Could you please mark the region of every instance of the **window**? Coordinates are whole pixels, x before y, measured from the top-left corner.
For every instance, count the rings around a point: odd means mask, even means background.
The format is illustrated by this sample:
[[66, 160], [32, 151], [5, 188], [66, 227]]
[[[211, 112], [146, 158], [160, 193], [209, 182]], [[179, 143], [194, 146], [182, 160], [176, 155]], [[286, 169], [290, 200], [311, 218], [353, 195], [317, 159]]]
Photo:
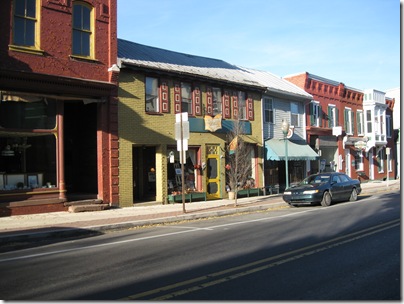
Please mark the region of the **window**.
[[371, 110], [366, 110], [366, 119], [367, 129], [367, 133], [372, 133], [372, 124], [373, 126], [372, 118], [372, 114]]
[[356, 114], [357, 118], [357, 129], [358, 135], [360, 135], [364, 134], [364, 128], [363, 115], [363, 111], [359, 110], [358, 110]]
[[353, 134], [353, 113], [351, 109], [349, 108], [345, 108], [344, 113], [344, 127], [347, 134]]
[[363, 167], [364, 169], [363, 160], [363, 156], [361, 152], [357, 152], [359, 153], [355, 154], [355, 170], [359, 171], [363, 171], [364, 170]]
[[239, 91], [238, 94], [238, 103], [239, 119], [247, 119], [247, 113], [246, 100], [246, 96], [245, 92]]
[[328, 108], [328, 127], [331, 128], [335, 127], [339, 125], [338, 122], [338, 109], [334, 106], [336, 105], [329, 105]]
[[93, 52], [92, 48], [93, 42], [93, 35], [92, 30], [93, 26], [92, 17], [93, 11], [92, 7], [86, 4], [78, 2], [73, 5], [73, 29], [72, 54], [74, 55], [86, 57], [93, 57]]
[[192, 115], [192, 97], [191, 86], [189, 83], [185, 83], [181, 82], [181, 111], [184, 112], [188, 112], [189, 115]]
[[28, 47], [36, 47], [36, 35], [38, 35], [38, 27], [37, 4], [37, 0], [14, 0], [14, 12], [13, 43], [14, 45]]
[[310, 125], [313, 126], [320, 127], [320, 107], [319, 102], [315, 101], [314, 101], [310, 103]]
[[158, 89], [158, 78], [146, 77], [146, 90], [145, 95], [146, 93], [145, 100], [145, 108], [146, 112], [159, 112], [160, 110], [159, 102]]
[[213, 94], [213, 115], [222, 114], [222, 93], [220, 88], [212, 88]]
[[380, 150], [377, 155], [378, 165], [378, 171], [379, 173], [383, 173], [384, 171], [384, 149], [380, 149]]
[[387, 116], [386, 114], [386, 133], [387, 137], [391, 138], [392, 136], [392, 127], [391, 116]]
[[273, 103], [273, 99], [268, 98], [264, 98], [264, 121], [267, 123], [274, 123], [274, 116]]
[[292, 126], [299, 127], [299, 117], [298, 108], [298, 104], [294, 102], [291, 102], [290, 106], [291, 112], [291, 124]]

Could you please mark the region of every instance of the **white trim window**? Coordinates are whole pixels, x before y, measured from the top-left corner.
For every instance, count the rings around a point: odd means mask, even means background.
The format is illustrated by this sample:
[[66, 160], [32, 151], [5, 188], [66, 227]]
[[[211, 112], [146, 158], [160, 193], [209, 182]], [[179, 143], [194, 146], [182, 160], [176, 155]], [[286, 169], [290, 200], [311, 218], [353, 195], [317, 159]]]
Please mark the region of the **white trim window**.
[[320, 127], [320, 110], [321, 108], [318, 101], [312, 101], [309, 106], [310, 106], [309, 111], [310, 111], [309, 116], [310, 114], [310, 124], [311, 126]]
[[357, 131], [358, 135], [363, 135], [364, 133], [364, 126], [363, 115], [363, 111], [361, 110], [357, 110], [356, 114], [357, 120]]
[[346, 133], [352, 135], [354, 130], [353, 125], [354, 120], [353, 116], [354, 114], [351, 108], [345, 108], [344, 111], [344, 125]]
[[291, 122], [291, 126], [298, 127], [300, 126], [299, 119], [299, 108], [298, 103], [294, 102], [291, 102], [290, 104]]
[[373, 131], [373, 127], [372, 129], [373, 124], [372, 115], [372, 111], [370, 110], [366, 110], [366, 124], [367, 128], [366, 132], [368, 133], [372, 133]]
[[264, 98], [264, 122], [273, 124], [274, 122], [274, 114], [273, 103], [273, 99], [271, 98]]
[[328, 112], [327, 110], [328, 116], [328, 127], [331, 128], [335, 127], [339, 125], [338, 122], [338, 110], [335, 105], [331, 104], [329, 105], [328, 106]]
[[156, 78], [150, 77], [146, 77], [145, 81], [146, 85], [145, 94], [145, 108], [146, 112], [153, 112], [158, 113], [159, 111], [159, 104], [158, 83], [158, 79]]

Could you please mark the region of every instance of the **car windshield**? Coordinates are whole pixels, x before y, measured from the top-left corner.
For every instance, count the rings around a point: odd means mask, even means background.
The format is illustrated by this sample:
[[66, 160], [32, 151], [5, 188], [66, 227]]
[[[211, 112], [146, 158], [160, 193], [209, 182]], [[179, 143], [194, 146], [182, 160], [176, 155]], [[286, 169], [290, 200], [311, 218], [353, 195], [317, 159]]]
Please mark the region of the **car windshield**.
[[329, 175], [315, 175], [305, 178], [302, 182], [302, 184], [318, 184], [325, 183], [329, 181], [330, 177]]

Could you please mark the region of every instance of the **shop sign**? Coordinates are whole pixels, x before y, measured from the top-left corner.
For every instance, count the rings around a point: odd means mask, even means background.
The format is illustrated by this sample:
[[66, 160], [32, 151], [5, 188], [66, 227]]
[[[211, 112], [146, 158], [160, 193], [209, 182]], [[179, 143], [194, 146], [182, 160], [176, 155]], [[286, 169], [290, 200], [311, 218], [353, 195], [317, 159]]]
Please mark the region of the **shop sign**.
[[356, 141], [354, 144], [355, 149], [359, 151], [360, 150], [365, 150], [365, 149], [367, 145], [368, 144], [364, 141]]

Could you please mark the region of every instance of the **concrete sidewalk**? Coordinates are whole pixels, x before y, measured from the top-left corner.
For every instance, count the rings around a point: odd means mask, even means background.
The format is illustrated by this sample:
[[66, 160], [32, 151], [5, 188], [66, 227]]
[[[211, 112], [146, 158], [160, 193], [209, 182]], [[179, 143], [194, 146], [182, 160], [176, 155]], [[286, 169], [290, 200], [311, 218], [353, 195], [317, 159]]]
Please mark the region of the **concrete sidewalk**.
[[[232, 214], [246, 212], [289, 207], [282, 199], [282, 194], [279, 195], [258, 196], [238, 199], [238, 206], [234, 208], [234, 201], [226, 199], [202, 202], [185, 203], [186, 214], [184, 213], [182, 203], [164, 205], [148, 203], [135, 205], [131, 207], [79, 213], [60, 212], [26, 215], [19, 215], [0, 218], [0, 246], [5, 243], [18, 240], [29, 240], [54, 236], [69, 236], [80, 233], [100, 233], [109, 230], [128, 228], [153, 224], [157, 224]], [[388, 181], [375, 181], [363, 183], [361, 196], [374, 194], [380, 192], [400, 190], [400, 180], [392, 180]]]

